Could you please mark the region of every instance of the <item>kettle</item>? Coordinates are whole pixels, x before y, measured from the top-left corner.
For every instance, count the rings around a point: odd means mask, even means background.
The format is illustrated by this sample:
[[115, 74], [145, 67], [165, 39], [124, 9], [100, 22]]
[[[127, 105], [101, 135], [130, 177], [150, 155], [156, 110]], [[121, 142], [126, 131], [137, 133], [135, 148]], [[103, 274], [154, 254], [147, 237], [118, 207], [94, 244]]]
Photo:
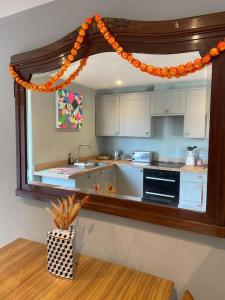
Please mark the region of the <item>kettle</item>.
[[192, 146], [194, 147], [188, 146], [187, 149], [187, 154], [185, 164], [188, 166], [193, 166], [195, 165], [195, 161], [194, 150], [195, 148], [196, 150], [197, 146]]

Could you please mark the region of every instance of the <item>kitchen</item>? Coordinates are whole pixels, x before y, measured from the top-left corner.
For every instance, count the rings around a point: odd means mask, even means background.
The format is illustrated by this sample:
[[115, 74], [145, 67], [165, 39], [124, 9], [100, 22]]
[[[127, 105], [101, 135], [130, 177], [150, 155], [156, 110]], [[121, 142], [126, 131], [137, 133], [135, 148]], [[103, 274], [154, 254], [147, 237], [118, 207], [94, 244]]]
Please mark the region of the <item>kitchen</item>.
[[[190, 76], [174, 80], [170, 79], [156, 79], [152, 76], [133, 72], [112, 53], [103, 53], [89, 58], [89, 65], [80, 75], [77, 83], [68, 88], [83, 95], [83, 127], [78, 129], [54, 128], [55, 116], [55, 97], [51, 95], [28, 94], [28, 180], [37, 184], [48, 184], [64, 188], [79, 189], [88, 193], [95, 193], [106, 196], [159, 205], [166, 205], [201, 212], [206, 212], [207, 194], [207, 166], [210, 102], [211, 67]], [[171, 55], [169, 59], [176, 65], [184, 61], [191, 60], [198, 53], [186, 53], [182, 54]], [[138, 54], [146, 61], [153, 61], [161, 65], [168, 59], [168, 55], [154, 55]], [[43, 76], [48, 76], [53, 74], [37, 75], [36, 81], [43, 80]], [[101, 75], [100, 79], [93, 73], [96, 68]], [[71, 161], [68, 166], [67, 158], [70, 152]]]

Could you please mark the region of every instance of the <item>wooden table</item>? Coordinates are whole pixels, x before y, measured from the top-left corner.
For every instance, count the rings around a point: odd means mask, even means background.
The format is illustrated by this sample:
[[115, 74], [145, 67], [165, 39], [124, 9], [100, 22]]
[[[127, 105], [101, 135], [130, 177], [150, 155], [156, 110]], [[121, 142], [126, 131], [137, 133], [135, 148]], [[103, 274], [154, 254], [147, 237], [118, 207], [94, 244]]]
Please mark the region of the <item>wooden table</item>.
[[76, 300], [132, 300], [146, 299], [157, 300], [167, 300], [171, 299], [173, 288], [173, 282], [154, 276], [144, 273], [132, 270], [125, 267], [84, 256], [81, 256], [78, 268], [77, 278], [73, 280], [64, 279], [60, 279], [48, 273], [46, 269], [47, 259], [46, 246], [43, 244], [23, 239], [19, 239], [0, 249], [0, 299], [21, 300], [41, 300], [52, 300], [56, 299], [63, 300], [71, 299]]

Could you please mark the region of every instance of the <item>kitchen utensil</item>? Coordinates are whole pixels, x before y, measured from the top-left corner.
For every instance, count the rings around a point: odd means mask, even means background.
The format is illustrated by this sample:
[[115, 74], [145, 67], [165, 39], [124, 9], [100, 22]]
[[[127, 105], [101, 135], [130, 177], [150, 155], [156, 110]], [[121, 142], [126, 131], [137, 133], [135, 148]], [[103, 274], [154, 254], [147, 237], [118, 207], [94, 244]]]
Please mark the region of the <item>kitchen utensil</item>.
[[196, 150], [197, 146], [188, 146], [187, 149], [187, 154], [185, 164], [188, 166], [193, 166], [195, 165], [195, 161], [194, 150], [195, 148]]

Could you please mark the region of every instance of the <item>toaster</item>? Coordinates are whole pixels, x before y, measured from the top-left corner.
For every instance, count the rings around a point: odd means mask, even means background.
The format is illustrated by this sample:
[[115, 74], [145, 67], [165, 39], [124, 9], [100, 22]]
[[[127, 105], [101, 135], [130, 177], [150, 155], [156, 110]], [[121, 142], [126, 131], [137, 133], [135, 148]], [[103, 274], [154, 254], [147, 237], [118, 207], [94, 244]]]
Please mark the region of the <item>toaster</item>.
[[132, 161], [134, 162], [151, 163], [152, 161], [152, 152], [150, 151], [136, 151], [132, 153]]

